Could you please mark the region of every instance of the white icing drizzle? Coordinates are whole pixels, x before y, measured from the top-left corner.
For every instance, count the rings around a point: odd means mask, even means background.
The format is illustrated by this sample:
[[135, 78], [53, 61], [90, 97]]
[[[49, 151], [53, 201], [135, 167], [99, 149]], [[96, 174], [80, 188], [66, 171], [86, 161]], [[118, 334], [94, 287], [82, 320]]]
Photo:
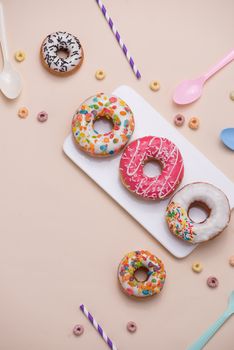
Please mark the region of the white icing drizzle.
[[[128, 189], [133, 192], [142, 197], [152, 199], [163, 199], [168, 196], [174, 191], [181, 181], [183, 177], [183, 171], [184, 169], [182, 157], [177, 147], [172, 142], [165, 138], [159, 138], [155, 136], [148, 136], [141, 138], [134, 141], [126, 148], [121, 158], [120, 165], [121, 178]], [[153, 159], [159, 160], [162, 165], [162, 170], [161, 174], [155, 177], [147, 177], [142, 170], [146, 162]]]

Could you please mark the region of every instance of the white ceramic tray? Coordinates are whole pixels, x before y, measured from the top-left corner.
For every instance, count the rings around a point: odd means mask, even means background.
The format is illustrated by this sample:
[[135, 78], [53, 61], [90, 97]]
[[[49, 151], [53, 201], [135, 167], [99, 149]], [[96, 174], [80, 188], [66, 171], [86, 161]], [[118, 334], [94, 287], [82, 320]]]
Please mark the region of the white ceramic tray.
[[[146, 201], [137, 198], [125, 189], [120, 182], [118, 168], [121, 154], [113, 158], [103, 159], [98, 159], [90, 157], [78, 149], [73, 140], [72, 133], [65, 140], [63, 148], [66, 155], [102, 188], [148, 231], [153, 236], [176, 257], [183, 258], [192, 252], [196, 246], [190, 244], [182, 241], [171, 235], [165, 222], [165, 210], [168, 200], [157, 202]], [[224, 191], [228, 197], [232, 208], [234, 207], [234, 184], [218, 169], [198, 150], [171, 125], [138, 94], [128, 86], [121, 86], [112, 92], [127, 102], [134, 114], [136, 125], [132, 140], [147, 135], [153, 135], [166, 137], [174, 142], [179, 148], [183, 156], [185, 167], [185, 175], [181, 186], [194, 181], [206, 181], [215, 185]]]

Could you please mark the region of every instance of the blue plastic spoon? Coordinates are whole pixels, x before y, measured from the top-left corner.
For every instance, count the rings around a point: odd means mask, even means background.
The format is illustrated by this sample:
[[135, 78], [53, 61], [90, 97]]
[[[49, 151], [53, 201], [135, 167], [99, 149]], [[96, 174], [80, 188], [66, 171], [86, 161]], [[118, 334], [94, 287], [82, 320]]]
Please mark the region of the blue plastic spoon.
[[210, 339], [219, 329], [223, 324], [234, 312], [234, 292], [233, 290], [229, 298], [229, 302], [228, 307], [226, 310], [218, 320], [201, 336], [192, 346], [187, 349], [189, 350], [201, 350], [207, 343]]
[[227, 129], [223, 129], [220, 134], [220, 138], [225, 145], [226, 146], [233, 151], [234, 151], [234, 128], [225, 128]]

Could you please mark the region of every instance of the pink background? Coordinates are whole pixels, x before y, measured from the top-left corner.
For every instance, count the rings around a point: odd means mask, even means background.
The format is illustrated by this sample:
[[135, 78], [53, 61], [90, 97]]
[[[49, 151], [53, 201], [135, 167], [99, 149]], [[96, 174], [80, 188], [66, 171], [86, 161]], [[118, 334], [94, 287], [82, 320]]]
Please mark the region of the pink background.
[[[17, 49], [26, 51], [27, 59], [21, 63], [13, 62], [23, 77], [24, 89], [19, 99], [10, 102], [0, 95], [1, 125], [0, 134], [1, 183], [0, 188], [0, 203], [1, 207], [0, 226], [1, 237], [0, 252], [0, 348], [4, 350], [76, 350], [103, 350], [107, 347], [79, 310], [79, 304], [84, 303], [104, 327], [119, 349], [139, 349], [184, 350], [226, 309], [228, 295], [234, 288], [234, 269], [228, 265], [228, 257], [234, 254], [234, 222], [233, 215], [229, 227], [220, 237], [196, 249], [187, 259], [176, 260], [62, 153], [62, 143], [69, 132], [73, 112], [85, 98], [100, 91], [109, 93], [121, 84], [127, 84], [144, 96], [169, 122], [175, 113], [182, 112], [188, 118], [195, 115], [201, 119], [201, 128], [194, 132], [185, 125], [180, 131], [234, 182], [233, 153], [221, 144], [218, 137], [221, 129], [234, 125], [234, 104], [228, 97], [230, 91], [234, 89], [234, 63], [229, 65], [207, 83], [202, 98], [194, 104], [183, 108], [173, 105], [171, 98], [174, 87], [183, 79], [196, 77], [233, 48], [233, 22], [234, 4], [233, 0], [162, 1], [106, 0], [105, 4], [137, 63], [142, 74], [141, 81], [136, 80], [94, 0], [41, 1], [29, 0], [3, 0], [11, 59]], [[140, 248], [147, 249], [163, 259], [167, 272], [166, 285], [160, 296], [141, 302], [129, 299], [118, 287], [116, 275], [117, 266], [123, 255], [129, 251]], [[51, 75], [42, 66], [39, 59], [40, 44], [46, 35], [57, 30], [68, 31], [78, 36], [84, 48], [85, 58], [82, 68], [73, 76], [62, 78]], [[206, 350], [233, 349], [233, 334], [234, 320], [230, 319], [207, 346]], [[206, 285], [206, 278], [211, 274], [217, 276], [221, 285], [212, 291]], [[85, 326], [85, 334], [79, 338], [72, 336], [72, 328], [78, 322]], [[17, 117], [17, 109], [27, 105], [31, 115], [24, 121]], [[159, 79], [162, 89], [155, 94], [147, 87], [152, 79]], [[41, 124], [36, 120], [36, 113], [45, 109], [49, 114], [48, 122]], [[205, 267], [201, 274], [194, 274], [190, 267], [194, 261], [201, 261]], [[138, 326], [137, 334], [129, 334], [125, 328], [129, 320], [135, 321]], [[98, 68], [104, 69], [107, 75], [102, 82], [95, 80], [94, 75]]]

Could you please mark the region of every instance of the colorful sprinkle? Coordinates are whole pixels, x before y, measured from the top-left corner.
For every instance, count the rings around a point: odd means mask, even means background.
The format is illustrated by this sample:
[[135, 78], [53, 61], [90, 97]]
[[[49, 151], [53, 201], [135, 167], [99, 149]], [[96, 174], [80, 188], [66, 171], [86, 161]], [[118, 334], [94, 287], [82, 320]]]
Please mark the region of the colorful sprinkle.
[[168, 224], [170, 231], [171, 231], [177, 236], [187, 241], [193, 241], [195, 233], [194, 233], [193, 229], [193, 225], [187, 214], [187, 213], [184, 208], [177, 203], [173, 202], [170, 202], [166, 210], [166, 220]]

